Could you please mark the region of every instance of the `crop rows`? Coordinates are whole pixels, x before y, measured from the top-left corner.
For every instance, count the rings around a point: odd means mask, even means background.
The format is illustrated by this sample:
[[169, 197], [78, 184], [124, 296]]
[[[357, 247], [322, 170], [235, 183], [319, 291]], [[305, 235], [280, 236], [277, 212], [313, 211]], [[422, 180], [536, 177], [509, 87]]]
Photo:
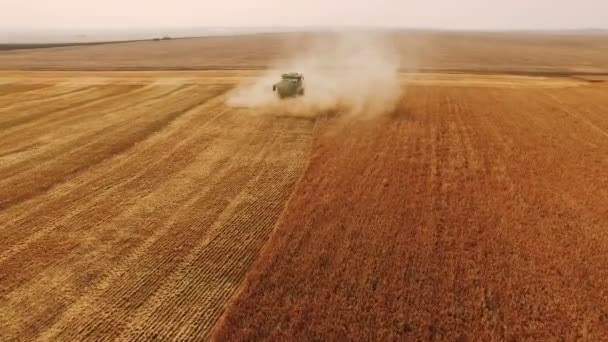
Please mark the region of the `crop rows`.
[[270, 239], [246, 279], [244, 286], [215, 329], [217, 340], [436, 340], [537, 340], [574, 339], [603, 340], [608, 334], [608, 202], [608, 150], [605, 84], [591, 83], [574, 87], [410, 86], [392, 115], [372, 120], [346, 122], [330, 119], [322, 125], [327, 133], [316, 135], [310, 160], [301, 182], [297, 185]]
[[405, 90], [394, 112], [383, 116], [364, 115], [365, 120], [337, 114], [302, 117], [225, 106], [226, 94], [237, 81], [257, 75], [252, 71], [92, 73], [7, 71], [0, 73], [0, 340], [238, 340], [274, 340], [528, 339], [601, 339], [608, 334], [608, 232], [608, 172], [608, 101], [605, 83], [584, 78], [422, 74], [403, 76]]
[[301, 176], [310, 140], [313, 121], [252, 115], [224, 105], [225, 94], [231, 85], [200, 79], [187, 82], [158, 82], [153, 78], [137, 80], [96, 77], [77, 81], [56, 73], [54, 82], [38, 88], [19, 87], [19, 76], [14, 76], [15, 89], [3, 86], [0, 146], [0, 340], [60, 339], [73, 340], [176, 338], [205, 339], [268, 236], [294, 183]]

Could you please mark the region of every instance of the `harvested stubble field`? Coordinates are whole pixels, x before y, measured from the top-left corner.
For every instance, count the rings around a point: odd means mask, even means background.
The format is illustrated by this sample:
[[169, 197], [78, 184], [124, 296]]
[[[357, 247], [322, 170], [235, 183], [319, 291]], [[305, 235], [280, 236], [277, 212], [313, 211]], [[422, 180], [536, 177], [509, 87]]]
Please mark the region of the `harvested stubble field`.
[[225, 107], [223, 96], [230, 85], [213, 82], [214, 75], [180, 78], [157, 75], [72, 75], [65, 73], [35, 74], [6, 72], [0, 78], [15, 84], [32, 82], [36, 87], [4, 87], [0, 99], [0, 223], [0, 340], [21, 339], [97, 340], [119, 337], [130, 340], [154, 338], [205, 338], [271, 231], [293, 184], [302, 173], [314, 123], [309, 120], [245, 115]]
[[[192, 40], [189, 55], [184, 40], [7, 52], [0, 55], [0, 101], [0, 340], [207, 340], [304, 340], [400, 340], [405, 338], [446, 340], [573, 339], [603, 340], [608, 334], [608, 98], [606, 38], [592, 36], [571, 47], [568, 38], [545, 38], [545, 50], [556, 53], [549, 59], [533, 38], [496, 37], [496, 46], [487, 46], [488, 35], [478, 35], [477, 60], [469, 37], [435, 36], [430, 42], [452, 43], [422, 50], [429, 56], [425, 68], [469, 70], [460, 74], [433, 73], [401, 74], [402, 91], [396, 109], [383, 116], [345, 119], [339, 115], [294, 116], [226, 106], [229, 89], [262, 74], [254, 69], [271, 59], [268, 36], [231, 39]], [[471, 73], [476, 65], [513, 74], [535, 70], [564, 76], [487, 75]], [[134, 68], [142, 55], [152, 56], [142, 64], [149, 69], [197, 68], [224, 69], [201, 71], [108, 71]], [[55, 69], [51, 71], [12, 71], [8, 69]], [[206, 49], [210, 41], [223, 49]], [[584, 54], [585, 66], [575, 64]], [[97, 71], [59, 71], [63, 68]]]

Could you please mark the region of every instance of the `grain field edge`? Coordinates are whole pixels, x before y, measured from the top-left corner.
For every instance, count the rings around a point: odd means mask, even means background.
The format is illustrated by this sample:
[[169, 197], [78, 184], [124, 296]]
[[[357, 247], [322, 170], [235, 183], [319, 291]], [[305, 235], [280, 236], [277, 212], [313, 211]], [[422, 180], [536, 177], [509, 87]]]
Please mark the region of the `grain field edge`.
[[238, 302], [244, 291], [252, 285], [257, 277], [263, 272], [263, 257], [271, 252], [268, 250], [275, 244], [271, 243], [277, 238], [277, 228], [280, 227], [290, 209], [293, 198], [305, 184], [304, 179], [311, 166], [311, 158], [318, 135], [323, 133], [322, 127], [326, 122], [331, 114], [323, 113], [316, 118], [311, 134], [312, 138], [306, 153], [305, 165], [301, 173], [291, 189], [277, 219], [274, 223], [271, 231], [266, 240], [260, 248], [252, 264], [237, 288], [226, 303], [223, 309], [208, 335], [208, 340], [213, 341], [218, 340], [222, 327], [227, 323], [226, 319], [231, 315], [232, 311], [238, 311]]

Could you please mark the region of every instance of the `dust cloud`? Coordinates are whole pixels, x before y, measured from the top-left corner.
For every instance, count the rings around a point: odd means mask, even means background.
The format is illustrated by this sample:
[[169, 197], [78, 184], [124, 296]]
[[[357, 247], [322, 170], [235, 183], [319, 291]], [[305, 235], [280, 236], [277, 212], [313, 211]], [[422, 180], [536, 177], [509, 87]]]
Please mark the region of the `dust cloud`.
[[[296, 116], [314, 116], [334, 109], [347, 117], [368, 118], [390, 112], [394, 109], [400, 93], [399, 70], [399, 58], [387, 36], [380, 33], [330, 33], [307, 42], [303, 45], [294, 44], [281, 53], [287, 53], [289, 57], [282, 61], [277, 61], [274, 66], [253, 82], [239, 86], [228, 95], [227, 104], [236, 107], [256, 108], [255, 113]], [[279, 100], [272, 90], [272, 85], [280, 80], [281, 73], [298, 72], [304, 74], [305, 95], [297, 98]]]

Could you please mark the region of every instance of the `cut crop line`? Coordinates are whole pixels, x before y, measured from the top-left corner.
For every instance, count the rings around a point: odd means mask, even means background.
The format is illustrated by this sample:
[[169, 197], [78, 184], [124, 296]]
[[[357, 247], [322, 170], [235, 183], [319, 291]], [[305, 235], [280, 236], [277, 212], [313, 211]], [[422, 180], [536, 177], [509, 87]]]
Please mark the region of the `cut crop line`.
[[[30, 210], [23, 215], [13, 220], [14, 225], [25, 224], [32, 224], [30, 223], [23, 222], [23, 219], [37, 212], [48, 210], [47, 201], [42, 201], [35, 209], [37, 210], [35, 211]], [[90, 186], [99, 183], [103, 179], [96, 178], [86, 183], [85, 186]], [[92, 205], [102, 201], [104, 197], [102, 194], [97, 194], [95, 203], [90, 203], [86, 205]], [[123, 160], [113, 169], [118, 170], [129, 162], [128, 160]], [[222, 94], [217, 95], [213, 95], [206, 98], [211, 99], [216, 98]], [[123, 158], [120, 156], [115, 156], [110, 159]], [[56, 200], [65, 200], [66, 196], [65, 196]], [[212, 117], [211, 119], [207, 120], [207, 124], [215, 118]], [[162, 162], [163, 158], [156, 161], [158, 163]], [[215, 108], [218, 106], [213, 104], [211, 108]], [[108, 188], [107, 192], [112, 189]], [[71, 214], [68, 218], [73, 216]], [[207, 101], [211, 103], [211, 100]], [[76, 215], [76, 213], [73, 214]]]
[[[4, 129], [0, 133], [5, 137], [14, 134], [19, 134], [33, 126], [40, 128], [53, 123], [60, 123], [73, 118], [82, 116], [88, 114], [86, 109], [93, 108], [97, 105], [115, 100], [124, 97], [131, 96], [139, 91], [143, 91], [145, 87], [141, 86], [139, 87], [134, 87], [125, 92], [121, 88], [113, 90], [106, 94], [88, 99], [80, 100], [73, 103], [67, 104], [52, 111], [46, 112], [41, 115], [33, 114], [0, 123], [0, 128]], [[74, 117], [69, 115], [74, 113]], [[64, 115], [68, 115], [67, 119]], [[63, 115], [58, 115], [60, 113]]]
[[[114, 189], [107, 189], [105, 194], [99, 194], [101, 195], [96, 197], [96, 202], [89, 205], [90, 206], [94, 206], [98, 202], [102, 202], [103, 198], [107, 197], [106, 195]], [[214, 116], [216, 118], [224, 113], [224, 111], [221, 111], [214, 115], [211, 119], [211, 120], [207, 120], [205, 124], [208, 125], [210, 121], [213, 121]], [[183, 140], [179, 145], [184, 147], [188, 145], [194, 137], [190, 138], [192, 139], [187, 140]], [[135, 253], [137, 258], [138, 257], [144, 253], [142, 252], [140, 253]], [[194, 189], [190, 195], [194, 195], [196, 192]], [[155, 241], [155, 238], [148, 242], [151, 243]], [[63, 223], [59, 222], [57, 223], [56, 224], [62, 225], [61, 224]], [[162, 230], [158, 233], [161, 233], [166, 230]], [[196, 196], [200, 196], [200, 192], [196, 194], [198, 195]], [[67, 218], [68, 222], [71, 218]], [[121, 274], [125, 272], [119, 272]]]
[[47, 91], [49, 87], [50, 88], [53, 88], [59, 86], [56, 84], [44, 84], [43, 86], [34, 88], [34, 89], [19, 90], [14, 92], [2, 92], [0, 95], [0, 101], [1, 101], [10, 97], [11, 98], [23, 97], [25, 95], [31, 95], [31, 93], [35, 93], [39, 91]]
[[[25, 241], [16, 245], [11, 248], [0, 253], [0, 263], [4, 262], [8, 258], [40, 238], [45, 233], [49, 230], [45, 229], [29, 236]], [[170, 119], [169, 123], [181, 115], [195, 111], [204, 106], [206, 101], [202, 102], [194, 107], [178, 112], [176, 116], [168, 119]], [[90, 168], [94, 165], [85, 165], [70, 174], [81, 173]], [[57, 182], [42, 190], [46, 192], [50, 191], [61, 184], [61, 182]], [[7, 208], [16, 204], [14, 201], [9, 203], [5, 202], [0, 204]], [[148, 139], [150, 135], [156, 133], [157, 129], [153, 129], [142, 140]], [[17, 198], [18, 204], [30, 198]], [[124, 150], [123, 152], [112, 154], [114, 158], [117, 154], [124, 153]], [[131, 148], [136, 144], [131, 144], [126, 148]], [[69, 174], [63, 177], [64, 180], [68, 179]], [[99, 160], [96, 164], [103, 162], [103, 160]], [[55, 226], [49, 226], [50, 230]]]
[[[92, 119], [94, 123], [101, 122], [114, 116], [122, 110], [128, 108], [138, 115], [118, 117], [118, 120], [114, 120], [110, 126], [104, 127], [98, 124], [88, 126], [95, 127], [96, 131], [91, 129], [75, 139], [63, 139], [61, 146], [55, 146], [55, 155], [44, 155], [39, 161], [33, 158], [11, 166], [10, 170], [4, 170], [4, 173], [10, 172], [13, 175], [17, 175], [21, 170], [26, 169], [31, 170], [32, 161], [35, 160], [37, 169], [42, 166], [56, 163], [58, 156], [81, 151], [87, 146], [91, 145], [93, 139], [104, 137], [107, 133], [129, 126], [124, 123], [128, 122], [132, 125], [135, 119], [139, 119], [146, 116], [146, 110], [161, 97], [167, 92], [147, 98], [148, 92], [138, 92], [146, 88], [140, 88], [123, 94], [126, 97], [130, 96], [134, 97], [137, 93], [136, 101], [132, 102], [128, 101], [117, 101], [120, 103], [117, 107], [111, 102], [106, 106], [96, 111], [92, 110], [82, 111], [82, 108], [66, 118], [56, 119], [52, 124], [64, 127], [69, 123], [76, 122], [81, 122], [82, 117], [90, 115], [89, 111], [97, 115]], [[98, 100], [105, 104], [108, 100], [107, 98]], [[73, 111], [66, 111], [66, 113], [72, 114]], [[175, 99], [176, 103], [182, 98]], [[113, 95], [116, 97], [120, 95]], [[81, 141], [85, 143], [78, 143]]]
[[49, 102], [54, 102], [58, 100], [62, 100], [65, 98], [69, 98], [75, 95], [81, 95], [85, 92], [93, 91], [101, 87], [93, 85], [94, 86], [80, 87], [76, 88], [67, 90], [62, 93], [51, 95], [47, 95], [41, 94], [40, 98], [36, 98], [27, 100], [18, 100], [15, 102], [10, 104], [2, 109], [2, 112], [6, 112], [19, 110], [23, 110], [31, 107], [35, 105], [40, 106]]

